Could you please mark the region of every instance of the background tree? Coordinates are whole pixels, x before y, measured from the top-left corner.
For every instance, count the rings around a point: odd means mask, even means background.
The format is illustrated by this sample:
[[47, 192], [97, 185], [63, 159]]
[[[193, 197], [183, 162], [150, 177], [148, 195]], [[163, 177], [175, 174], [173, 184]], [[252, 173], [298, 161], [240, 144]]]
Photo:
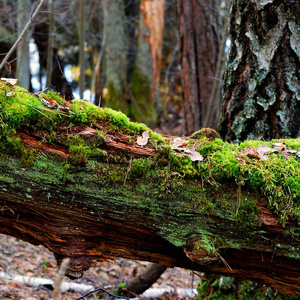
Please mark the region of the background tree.
[[79, 21], [78, 31], [79, 41], [79, 74], [80, 72], [79, 79], [79, 86], [80, 98], [83, 99], [83, 95], [85, 88], [85, 32], [86, 28], [85, 23], [85, 1], [83, 0], [79, 0], [79, 11], [78, 9]]
[[[223, 46], [221, 45], [224, 21], [225, 17], [220, 23], [221, 0], [217, 0], [203, 1], [199, 0], [195, 1], [189, 0], [188, 1], [178, 0], [178, 11], [180, 24], [181, 42], [181, 68], [183, 92], [183, 97], [185, 113], [185, 119], [188, 133], [190, 134], [200, 129], [203, 125], [208, 109], [209, 101], [212, 91], [214, 80], [220, 80], [220, 78], [215, 78], [217, 67], [222, 68], [223, 66], [217, 63], [219, 54], [224, 58], [224, 52], [225, 39], [223, 39]], [[215, 128], [218, 121], [218, 100], [216, 103], [216, 113], [211, 113], [211, 120], [206, 120], [206, 125]], [[221, 99], [220, 86], [217, 92], [214, 92], [214, 97]], [[223, 75], [218, 69], [218, 76]], [[219, 52], [220, 46], [223, 50], [223, 52]]]
[[222, 105], [222, 116], [219, 128], [222, 137], [229, 141], [239, 141], [247, 139], [263, 139], [295, 137], [300, 136], [300, 91], [299, 87], [300, 77], [300, 52], [299, 48], [300, 36], [300, 6], [299, 1], [257, 1], [235, 0], [232, 6], [230, 22], [230, 29], [231, 45], [228, 57], [227, 68], [223, 89], [224, 95]]
[[106, 105], [115, 109], [120, 109], [126, 112], [128, 104], [124, 98], [125, 90], [127, 83], [127, 66], [128, 44], [128, 40], [126, 32], [126, 27], [124, 5], [124, 0], [119, 0], [113, 1], [107, 0], [102, 1], [103, 13], [103, 24], [106, 35], [106, 41], [104, 53], [105, 65], [106, 85], [108, 90], [108, 94], [106, 100]]
[[160, 109], [160, 102], [159, 95], [162, 52], [162, 46], [164, 31], [164, 20], [165, 0], [142, 0], [140, 4], [140, 15], [138, 35], [138, 45], [136, 59], [131, 84], [131, 88], [133, 99], [136, 103], [135, 106], [135, 110], [139, 110], [133, 115], [137, 115], [135, 119], [142, 120], [148, 124], [156, 125]]
[[[19, 80], [19, 84], [25, 88], [25, 89], [29, 89], [30, 81], [30, 72], [29, 49], [29, 44], [31, 36], [29, 29], [25, 34], [17, 49], [17, 66], [16, 75]], [[18, 4], [17, 9], [18, 9], [17, 22], [17, 31], [18, 35], [20, 35], [25, 26], [29, 19], [31, 11], [31, 0], [18, 0]]]
[[54, 43], [54, 38], [55, 18], [54, 10], [55, 6], [55, 0], [48, 0], [49, 23], [48, 40], [47, 56], [46, 75], [46, 85], [49, 86], [51, 85], [51, 80], [53, 68], [53, 57], [54, 51], [53, 53]]

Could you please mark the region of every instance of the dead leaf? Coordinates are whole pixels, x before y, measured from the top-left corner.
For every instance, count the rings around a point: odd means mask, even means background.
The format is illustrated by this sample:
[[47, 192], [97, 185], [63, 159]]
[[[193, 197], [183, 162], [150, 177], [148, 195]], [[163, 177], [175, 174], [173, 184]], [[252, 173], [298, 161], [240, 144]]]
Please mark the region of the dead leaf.
[[203, 156], [197, 151], [193, 148], [194, 149], [185, 149], [184, 151], [184, 155], [190, 157], [192, 161], [203, 161]]
[[281, 151], [286, 149], [286, 145], [284, 140], [280, 141], [282, 142], [277, 142], [272, 144], [275, 150], [279, 151], [280, 153]]
[[194, 149], [196, 148], [189, 148], [187, 147], [188, 145], [187, 141], [182, 138], [178, 137], [173, 140], [171, 144], [171, 148], [176, 151], [183, 152], [184, 155], [190, 157], [192, 161], [203, 161], [203, 158], [199, 152]]
[[11, 86], [14, 86], [16, 83], [17, 85], [18, 79], [10, 78], [6, 78], [2, 77], [1, 80], [6, 82], [4, 83], [7, 84]]
[[43, 105], [45, 105], [50, 108], [54, 108], [58, 106], [58, 104], [55, 100], [51, 100], [51, 101], [47, 99], [41, 98], [40, 96], [39, 100], [45, 104]]
[[183, 149], [182, 148], [187, 146], [187, 142], [183, 139], [179, 137], [177, 138], [176, 138], [172, 141], [171, 146], [172, 149], [174, 150], [183, 151]]
[[257, 149], [258, 153], [261, 155], [262, 159], [267, 160], [268, 158], [268, 156], [266, 154], [272, 153], [278, 151], [274, 149], [269, 147], [268, 145], [260, 145], [262, 146], [258, 146]]
[[138, 137], [137, 140], [137, 144], [140, 146], [146, 146], [148, 142], [148, 140], [150, 137], [149, 132], [150, 130], [148, 129], [142, 133], [142, 137]]
[[244, 154], [248, 156], [249, 157], [260, 159], [264, 159], [257, 150], [253, 147], [247, 147], [243, 149], [242, 152]]

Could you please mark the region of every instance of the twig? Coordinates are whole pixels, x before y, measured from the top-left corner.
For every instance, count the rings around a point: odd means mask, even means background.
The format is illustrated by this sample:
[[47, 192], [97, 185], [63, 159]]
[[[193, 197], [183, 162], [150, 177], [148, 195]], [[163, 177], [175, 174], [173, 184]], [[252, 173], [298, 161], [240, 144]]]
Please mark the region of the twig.
[[43, 13], [56, 16], [62, 16], [69, 12], [70, 10], [69, 9], [67, 10], [63, 13], [55, 13], [47, 11], [40, 11], [40, 13]]
[[106, 293], [112, 297], [121, 299], [125, 299], [129, 300], [131, 299], [127, 297], [119, 296], [115, 295], [107, 291], [106, 289], [102, 288], [98, 288], [94, 290], [87, 293], [80, 297], [75, 299], [75, 300], [79, 300], [83, 299], [82, 300], [89, 295], [98, 291], [102, 291]]
[[63, 279], [65, 275], [66, 269], [68, 268], [70, 260], [69, 258], [65, 258], [62, 262], [58, 273], [56, 275], [54, 284], [53, 297], [54, 300], [60, 300], [62, 299], [61, 292], [61, 284]]
[[237, 217], [241, 202], [241, 183], [239, 183], [238, 189], [237, 200], [238, 200], [237, 204], [236, 217]]
[[25, 26], [18, 38], [12, 47], [6, 55], [0, 65], [0, 70], [2, 69], [4, 65], [7, 61], [20, 42], [23, 38], [26, 33], [33, 22], [34, 20], [41, 8], [47, 0], [41, 0], [39, 4], [31, 17], [28, 22]]
[[130, 158], [129, 166], [126, 173], [123, 185], [125, 185], [127, 177], [131, 169], [132, 163], [132, 155]]
[[72, 91], [72, 87], [71, 85], [65, 76], [61, 66], [59, 62], [57, 55], [56, 58], [55, 56], [58, 66], [58, 67], [63, 77], [66, 81], [71, 90], [72, 96], [73, 100], [74, 98], [74, 96]]

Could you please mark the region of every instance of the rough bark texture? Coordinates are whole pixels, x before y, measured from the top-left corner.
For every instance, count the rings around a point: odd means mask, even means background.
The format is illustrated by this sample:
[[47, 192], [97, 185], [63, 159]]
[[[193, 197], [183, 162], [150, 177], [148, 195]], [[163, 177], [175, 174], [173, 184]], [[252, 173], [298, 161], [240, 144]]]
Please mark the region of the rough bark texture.
[[300, 135], [300, 92], [299, 88], [300, 76], [300, 1], [259, 1], [235, 0], [232, 4], [230, 26], [231, 46], [228, 57], [227, 69], [225, 79], [221, 122], [219, 128], [222, 137], [230, 141], [239, 141], [247, 139], [267, 139], [279, 137], [295, 137]]
[[206, 115], [215, 75], [218, 55], [219, 41], [220, 34], [216, 28], [218, 17], [218, 8], [221, 2], [217, 0], [203, 1], [199, 0], [195, 1], [189, 0], [188, 1], [178, 0], [178, 7], [180, 22], [181, 44], [181, 56], [182, 80], [184, 95], [184, 104], [187, 129], [189, 134], [201, 128]]

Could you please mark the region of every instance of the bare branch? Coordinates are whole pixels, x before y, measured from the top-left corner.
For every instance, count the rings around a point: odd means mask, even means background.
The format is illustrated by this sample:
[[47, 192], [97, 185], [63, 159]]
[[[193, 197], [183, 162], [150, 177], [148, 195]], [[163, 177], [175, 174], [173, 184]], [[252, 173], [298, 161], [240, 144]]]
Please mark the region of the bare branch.
[[61, 266], [57, 274], [56, 274], [54, 286], [53, 297], [54, 300], [60, 300], [62, 299], [61, 292], [61, 284], [64, 277], [66, 271], [69, 265], [70, 259], [68, 258], [66, 258], [62, 261]]
[[48, 1], [46, 0], [41, 0], [39, 4], [34, 12], [26, 25], [16, 41], [5, 57], [0, 65], [0, 70], [1, 70], [13, 52], [21, 41], [26, 33], [33, 22], [38, 13], [43, 5]]

